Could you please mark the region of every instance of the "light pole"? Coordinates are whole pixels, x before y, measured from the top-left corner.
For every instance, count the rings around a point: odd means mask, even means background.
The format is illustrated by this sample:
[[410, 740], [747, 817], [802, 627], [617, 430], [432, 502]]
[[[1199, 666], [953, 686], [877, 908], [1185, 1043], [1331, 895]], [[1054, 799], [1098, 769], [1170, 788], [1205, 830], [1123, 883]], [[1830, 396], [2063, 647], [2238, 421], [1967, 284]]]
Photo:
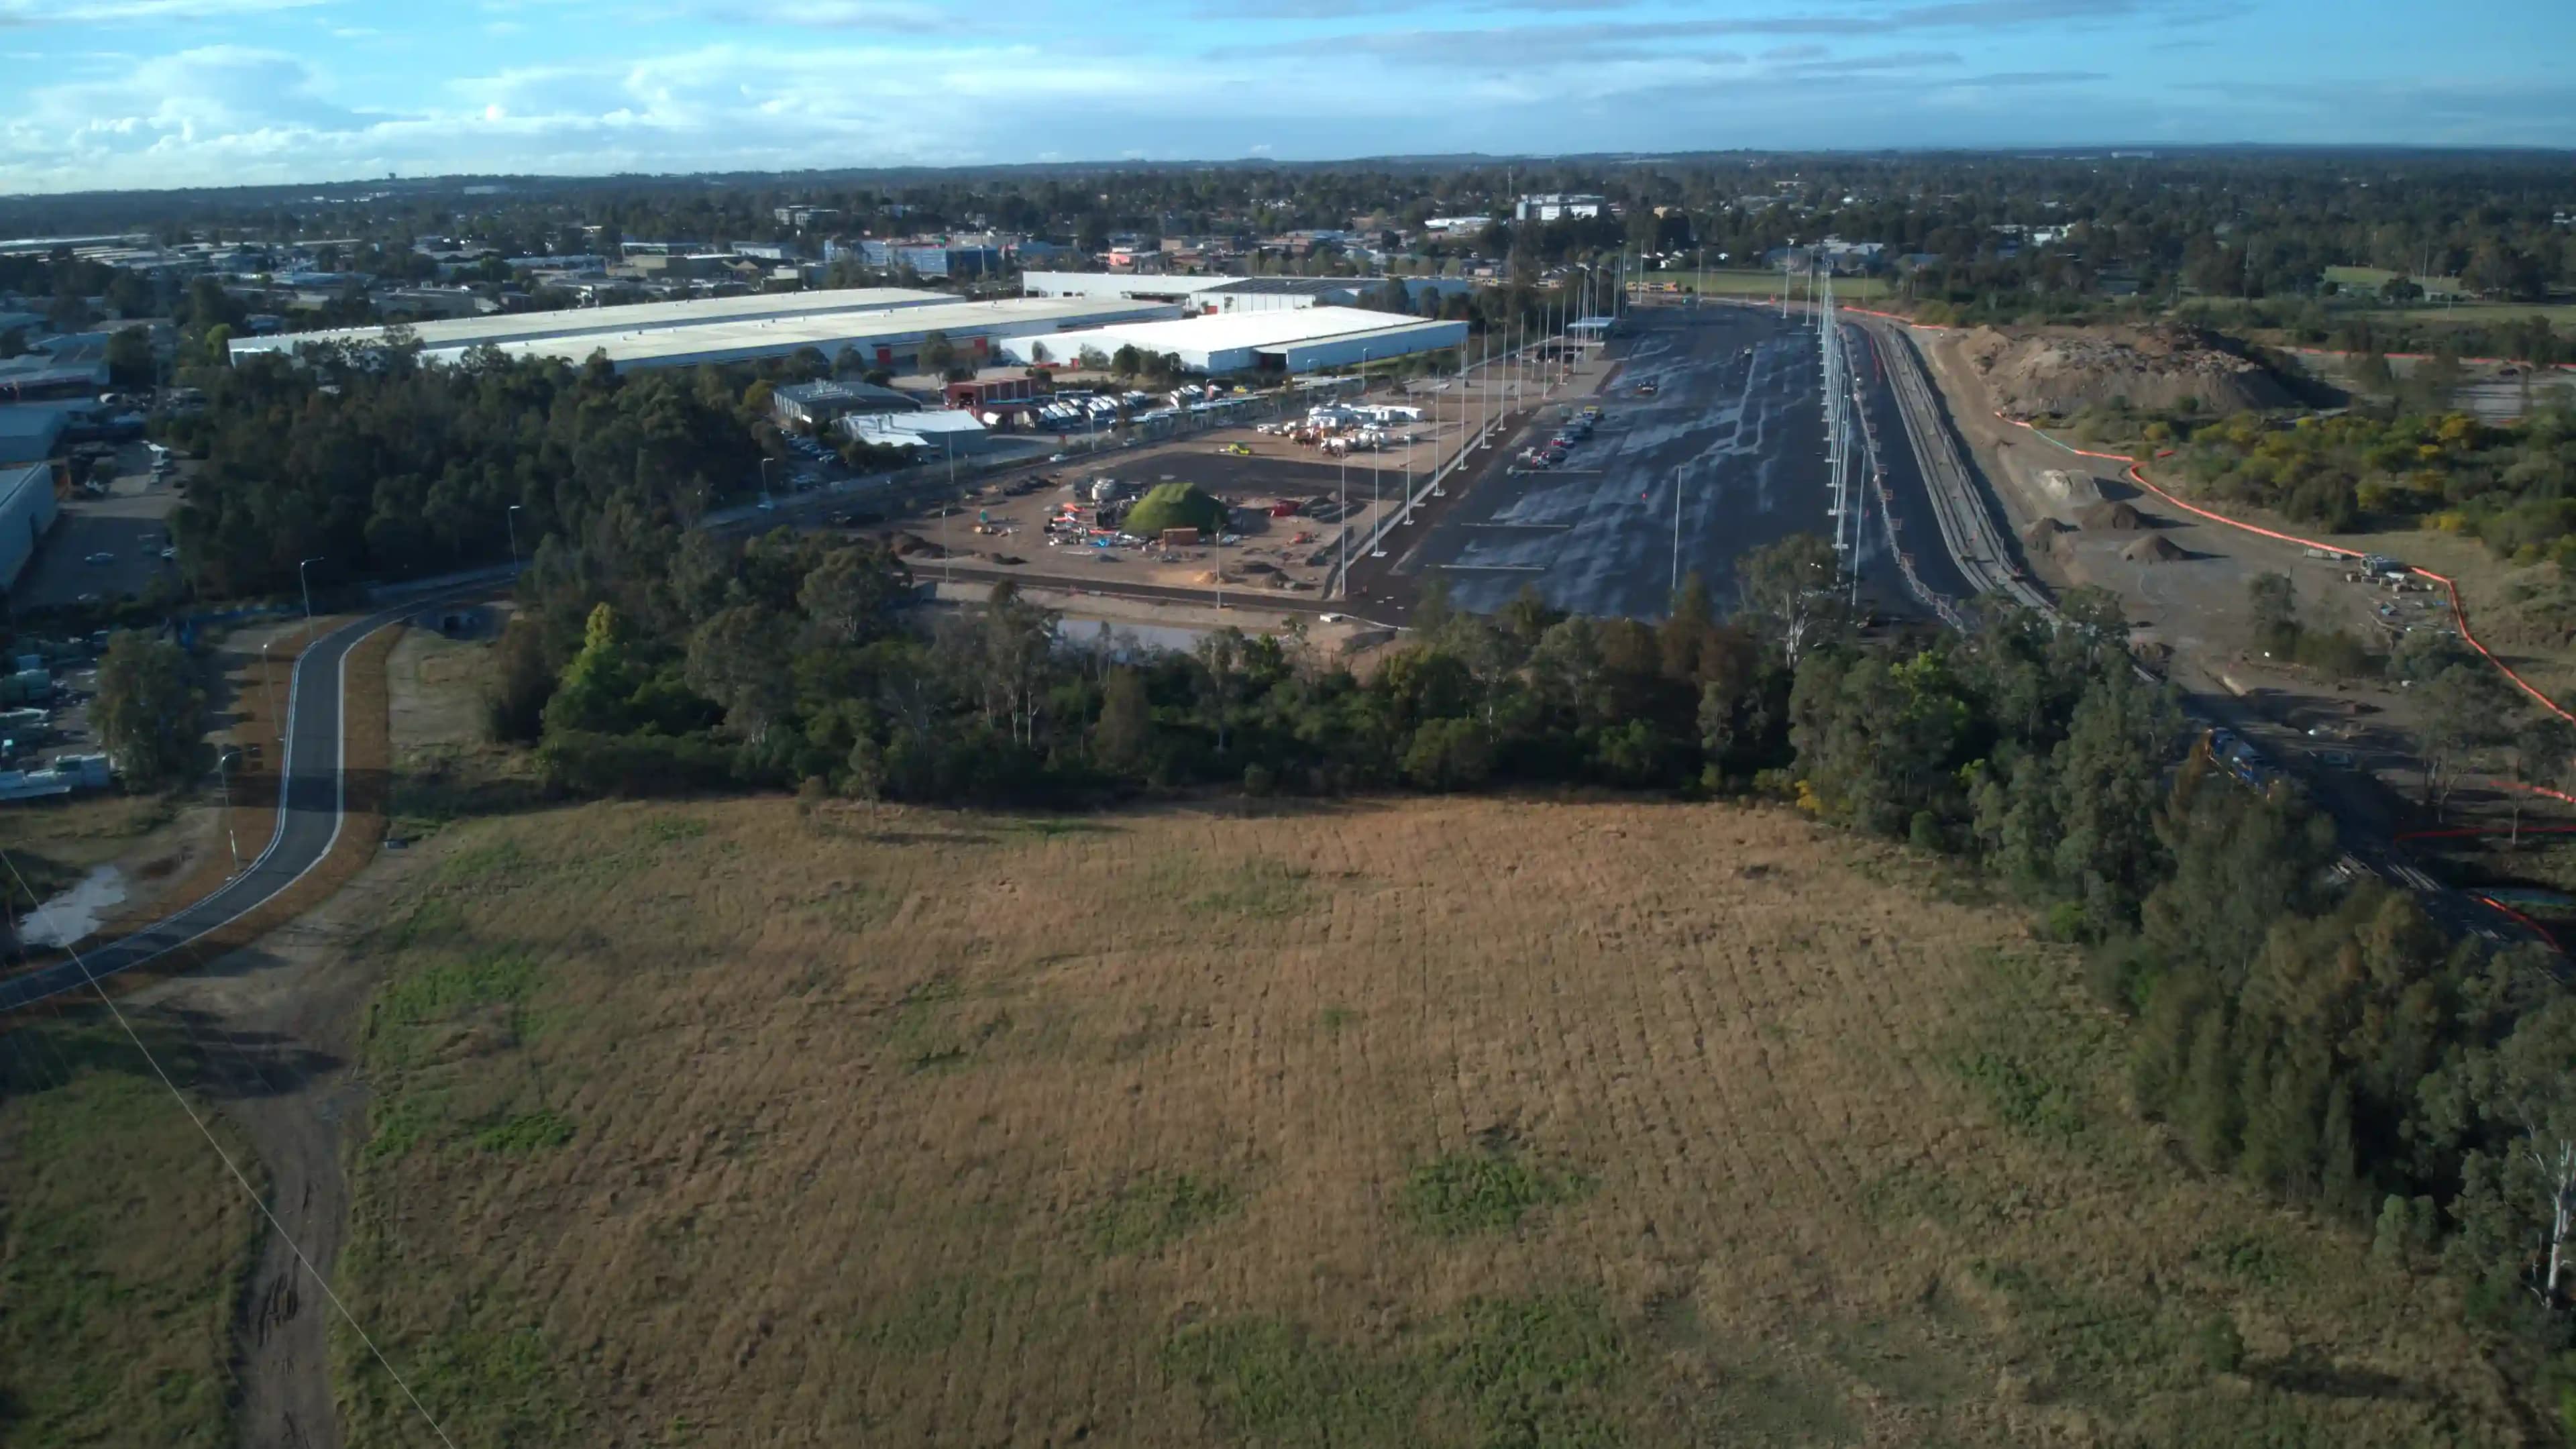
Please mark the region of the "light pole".
[[508, 506], [505, 512], [505, 523], [508, 528], [514, 577], [519, 568], [519, 550], [515, 535], [515, 514], [522, 510], [522, 506], [513, 504]]
[[1677, 466], [1674, 477], [1675, 501], [1670, 592], [1672, 597], [1677, 597], [1682, 519], [1682, 470]]
[[943, 582], [953, 584], [953, 551], [950, 546], [950, 530], [949, 517], [956, 507], [953, 447], [953, 434], [942, 433], [942, 442], [946, 463], [949, 498], [942, 516]]
[[1349, 591], [1348, 576], [1350, 527], [1348, 522], [1347, 491], [1347, 443], [1337, 450], [1337, 515], [1341, 523], [1339, 544], [1340, 560], [1339, 578], [1341, 592], [1346, 597]]
[[[1379, 453], [1381, 445], [1372, 447], [1371, 471], [1372, 497], [1372, 507], [1371, 516], [1373, 536], [1369, 557], [1383, 557], [1383, 550], [1378, 541], [1377, 526], [1382, 504], [1380, 489], [1380, 470]], [[1362, 370], [1364, 379], [1369, 352], [1365, 347], [1362, 353]], [[1382, 423], [1377, 430], [1383, 439], [1385, 429]]]
[[309, 577], [306, 571], [313, 562], [324, 561], [323, 555], [301, 560], [298, 565], [299, 581], [302, 592], [307, 625], [305, 644], [308, 649], [312, 639], [313, 617], [309, 585]]
[[267, 700], [269, 717], [277, 732], [277, 738], [281, 743], [285, 740], [284, 723], [276, 709], [273, 675], [267, 653], [274, 640], [264, 640], [261, 647], [262, 672], [264, 688]]
[[229, 748], [219, 748], [218, 759], [218, 770], [222, 796], [223, 821], [232, 860], [232, 874], [239, 874], [241, 867], [237, 840], [230, 811], [229, 788], [229, 770], [233, 756]]

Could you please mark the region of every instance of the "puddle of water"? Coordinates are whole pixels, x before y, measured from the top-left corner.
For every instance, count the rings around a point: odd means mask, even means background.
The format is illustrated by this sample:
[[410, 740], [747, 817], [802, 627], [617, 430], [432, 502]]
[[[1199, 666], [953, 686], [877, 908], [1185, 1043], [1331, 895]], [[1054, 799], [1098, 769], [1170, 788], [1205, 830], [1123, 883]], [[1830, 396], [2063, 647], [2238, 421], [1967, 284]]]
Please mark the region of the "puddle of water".
[[1056, 628], [1059, 638], [1080, 648], [1104, 642], [1115, 658], [1134, 659], [1155, 652], [1192, 652], [1209, 630], [1162, 625], [1118, 623], [1090, 620], [1060, 619]]
[[68, 947], [93, 934], [108, 911], [126, 901], [127, 883], [123, 872], [111, 864], [96, 867], [76, 884], [27, 914], [20, 922], [21, 941], [26, 947]]

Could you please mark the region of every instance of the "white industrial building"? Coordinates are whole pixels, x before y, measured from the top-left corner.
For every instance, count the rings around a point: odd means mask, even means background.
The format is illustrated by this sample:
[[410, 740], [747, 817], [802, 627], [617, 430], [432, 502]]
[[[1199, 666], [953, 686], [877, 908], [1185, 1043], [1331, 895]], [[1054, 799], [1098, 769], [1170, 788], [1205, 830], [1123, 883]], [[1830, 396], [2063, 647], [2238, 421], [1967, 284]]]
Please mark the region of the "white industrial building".
[[839, 420], [837, 427], [847, 437], [879, 446], [917, 449], [963, 456], [979, 451], [992, 435], [983, 422], [964, 410], [928, 410], [916, 413], [850, 414]]
[[[796, 292], [469, 317], [417, 323], [406, 329], [427, 353], [452, 353], [483, 343], [498, 345], [581, 336], [727, 323], [748, 323], [954, 303], [953, 295], [917, 289], [859, 288]], [[235, 358], [265, 352], [294, 353], [308, 347], [335, 344], [357, 347], [382, 346], [390, 328], [361, 327], [234, 339], [230, 351]]]
[[1457, 348], [1465, 342], [1468, 325], [1462, 321], [1437, 321], [1351, 307], [1328, 306], [1289, 310], [1269, 310], [1106, 325], [1083, 330], [1005, 337], [994, 345], [999, 356], [1015, 362], [1075, 362], [1087, 348], [1111, 357], [1124, 345], [1154, 356], [1176, 355], [1186, 371], [1214, 374], [1263, 371], [1297, 373]]
[[[933, 333], [944, 336], [962, 363], [980, 366], [993, 358], [1001, 337], [1042, 336], [1054, 331], [1175, 317], [1178, 309], [1165, 303], [1009, 298], [972, 302], [943, 297], [944, 305], [900, 307], [886, 310], [534, 339], [500, 345], [504, 357], [554, 357], [577, 365], [599, 353], [619, 372], [783, 357], [810, 347], [833, 359], [847, 348], [873, 366], [900, 372], [922, 367], [921, 351]], [[451, 362], [463, 354], [462, 348], [424, 352], [425, 361]]]
[[57, 516], [53, 466], [41, 463], [27, 466], [0, 469], [0, 589], [12, 588]]
[[1589, 219], [1602, 216], [1607, 200], [1601, 195], [1587, 194], [1548, 193], [1521, 196], [1515, 207], [1515, 220], [1547, 222], [1568, 219]]
[[[1021, 281], [1028, 296], [1167, 301], [1201, 314], [1374, 305], [1384, 296], [1389, 278], [1325, 278], [1143, 275], [1115, 273], [1026, 272]], [[1400, 277], [1412, 306], [1421, 307], [1426, 299], [1471, 291], [1474, 284], [1462, 278]]]

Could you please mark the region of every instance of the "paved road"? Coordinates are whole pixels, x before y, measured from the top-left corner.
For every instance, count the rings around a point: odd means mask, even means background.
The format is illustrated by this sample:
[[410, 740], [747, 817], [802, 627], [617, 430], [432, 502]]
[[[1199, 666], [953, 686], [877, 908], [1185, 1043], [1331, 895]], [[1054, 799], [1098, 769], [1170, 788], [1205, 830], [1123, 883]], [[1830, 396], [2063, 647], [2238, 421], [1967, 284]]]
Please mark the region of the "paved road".
[[285, 890], [327, 855], [341, 828], [345, 785], [342, 773], [345, 660], [351, 649], [367, 635], [437, 603], [423, 598], [325, 632], [299, 660], [292, 677], [287, 714], [287, 742], [281, 763], [286, 785], [280, 804], [280, 821], [269, 845], [250, 867], [210, 895], [140, 931], [83, 954], [84, 963], [66, 960], [0, 981], [0, 1012], [26, 1006], [156, 959], [232, 922]]

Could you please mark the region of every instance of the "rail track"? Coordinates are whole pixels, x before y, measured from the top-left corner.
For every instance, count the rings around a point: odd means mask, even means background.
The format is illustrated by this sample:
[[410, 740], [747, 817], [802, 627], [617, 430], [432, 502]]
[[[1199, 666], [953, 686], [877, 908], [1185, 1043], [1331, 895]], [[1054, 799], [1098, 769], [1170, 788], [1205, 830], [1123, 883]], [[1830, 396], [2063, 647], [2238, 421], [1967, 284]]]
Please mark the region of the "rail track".
[[1979, 594], [1999, 594], [2054, 619], [2056, 612], [2050, 599], [2018, 570], [1969, 467], [1943, 417], [1920, 357], [1909, 338], [1858, 322], [1888, 370], [1905, 434], [1918, 460], [1943, 539], [1965, 577]]

